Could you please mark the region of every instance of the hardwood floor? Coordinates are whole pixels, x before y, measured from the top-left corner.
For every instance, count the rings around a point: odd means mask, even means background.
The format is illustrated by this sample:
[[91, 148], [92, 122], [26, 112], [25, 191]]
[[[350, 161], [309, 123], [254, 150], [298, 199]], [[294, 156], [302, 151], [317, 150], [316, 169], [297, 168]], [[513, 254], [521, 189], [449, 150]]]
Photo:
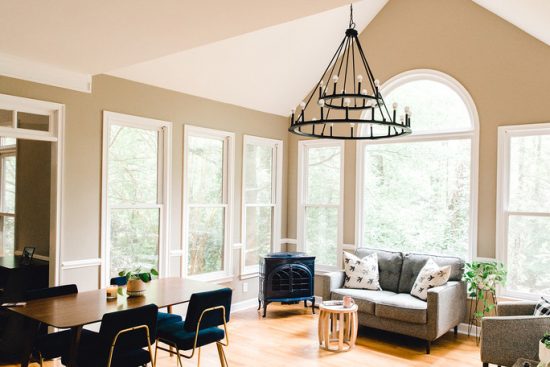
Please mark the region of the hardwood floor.
[[[456, 338], [451, 332], [432, 344], [432, 353], [426, 356], [423, 342], [415, 339], [360, 327], [356, 347], [350, 351], [343, 353], [329, 352], [318, 348], [317, 331], [317, 315], [311, 315], [311, 309], [305, 310], [302, 305], [280, 306], [275, 304], [268, 307], [268, 318], [263, 319], [254, 308], [234, 313], [229, 324], [230, 345], [225, 349], [230, 367], [245, 366], [255, 367], [259, 366], [278, 367], [300, 366], [313, 367], [336, 367], [356, 365], [363, 367], [439, 366], [444, 367], [480, 366], [479, 351], [474, 338], [459, 334]], [[220, 366], [215, 345], [202, 348], [201, 366], [214, 367]], [[158, 367], [176, 367], [176, 359], [159, 350]], [[191, 360], [183, 360], [184, 366], [196, 366], [196, 357]], [[57, 367], [62, 365], [58, 363], [48, 363], [48, 367]]]

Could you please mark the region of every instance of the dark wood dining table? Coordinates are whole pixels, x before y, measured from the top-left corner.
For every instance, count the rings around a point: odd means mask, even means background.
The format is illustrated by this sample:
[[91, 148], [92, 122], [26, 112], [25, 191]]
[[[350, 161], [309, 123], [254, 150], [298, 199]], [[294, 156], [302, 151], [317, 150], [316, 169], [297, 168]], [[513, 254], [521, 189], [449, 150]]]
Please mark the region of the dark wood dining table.
[[[184, 278], [163, 278], [154, 280], [147, 284], [147, 288], [144, 296], [132, 297], [118, 297], [114, 300], [107, 300], [106, 289], [87, 291], [71, 295], [34, 300], [29, 302], [24, 307], [14, 307], [9, 309], [36, 322], [57, 328], [65, 329], [70, 328], [72, 332], [69, 361], [68, 366], [75, 367], [81, 333], [83, 326], [101, 321], [104, 314], [138, 307], [149, 304], [154, 304], [161, 308], [167, 307], [171, 313], [171, 306], [188, 302], [193, 293], [215, 290], [223, 287], [216, 284]], [[28, 348], [22, 356], [21, 367], [27, 367], [29, 362], [30, 348]], [[33, 340], [36, 335], [29, 335], [29, 339]], [[30, 330], [37, 330], [36, 326]]]

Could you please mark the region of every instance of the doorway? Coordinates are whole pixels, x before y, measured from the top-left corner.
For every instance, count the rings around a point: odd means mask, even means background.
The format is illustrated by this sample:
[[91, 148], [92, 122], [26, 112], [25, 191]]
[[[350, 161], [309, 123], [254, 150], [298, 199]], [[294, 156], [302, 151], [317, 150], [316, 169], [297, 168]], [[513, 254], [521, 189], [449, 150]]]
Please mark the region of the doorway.
[[51, 286], [60, 284], [61, 205], [62, 185], [62, 154], [63, 150], [62, 139], [64, 116], [64, 105], [14, 96], [0, 94], [0, 250], [0, 256], [22, 255], [25, 247], [34, 247], [34, 260], [49, 262], [48, 284]]

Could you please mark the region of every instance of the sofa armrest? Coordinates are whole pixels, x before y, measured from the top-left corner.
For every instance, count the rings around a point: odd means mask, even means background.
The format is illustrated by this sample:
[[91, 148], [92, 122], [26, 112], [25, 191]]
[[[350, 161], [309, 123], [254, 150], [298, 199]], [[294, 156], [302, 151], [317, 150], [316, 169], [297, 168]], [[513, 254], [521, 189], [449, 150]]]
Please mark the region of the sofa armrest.
[[331, 300], [331, 292], [335, 289], [343, 287], [344, 282], [345, 272], [343, 271], [335, 271], [331, 272], [319, 274], [316, 275], [316, 284], [320, 284], [319, 285], [316, 290], [316, 295], [321, 296], [325, 300]]
[[465, 283], [461, 281], [452, 281], [442, 286], [433, 288], [428, 291], [427, 303], [428, 333], [428, 339], [434, 340], [447, 332], [452, 328], [460, 324], [464, 319], [466, 311], [466, 302], [467, 296]]
[[497, 316], [513, 316], [528, 315], [533, 316], [534, 312], [537, 302], [525, 301], [520, 302], [502, 302], [498, 303], [497, 308]]
[[542, 316], [495, 316], [493, 317], [484, 317], [481, 322], [481, 333], [480, 350], [482, 362], [506, 366], [511, 366], [519, 358], [525, 358], [534, 360], [538, 360], [538, 344], [545, 332], [550, 330], [550, 318]]

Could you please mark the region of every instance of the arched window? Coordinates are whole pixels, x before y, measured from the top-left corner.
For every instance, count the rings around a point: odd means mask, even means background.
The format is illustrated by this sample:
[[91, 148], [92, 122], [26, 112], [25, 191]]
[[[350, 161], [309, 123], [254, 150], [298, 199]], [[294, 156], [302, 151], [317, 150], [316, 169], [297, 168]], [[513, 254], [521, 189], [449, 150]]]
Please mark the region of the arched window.
[[475, 106], [468, 92], [453, 78], [440, 72], [429, 70], [415, 70], [398, 75], [387, 82], [381, 89], [388, 106], [396, 102], [402, 106], [409, 105], [413, 111], [412, 120], [413, 134], [405, 137], [371, 142], [359, 142], [357, 159], [358, 197], [356, 204], [356, 241], [359, 247], [374, 247], [407, 252], [419, 252], [459, 256], [466, 259], [475, 257], [477, 198], [478, 120]]

